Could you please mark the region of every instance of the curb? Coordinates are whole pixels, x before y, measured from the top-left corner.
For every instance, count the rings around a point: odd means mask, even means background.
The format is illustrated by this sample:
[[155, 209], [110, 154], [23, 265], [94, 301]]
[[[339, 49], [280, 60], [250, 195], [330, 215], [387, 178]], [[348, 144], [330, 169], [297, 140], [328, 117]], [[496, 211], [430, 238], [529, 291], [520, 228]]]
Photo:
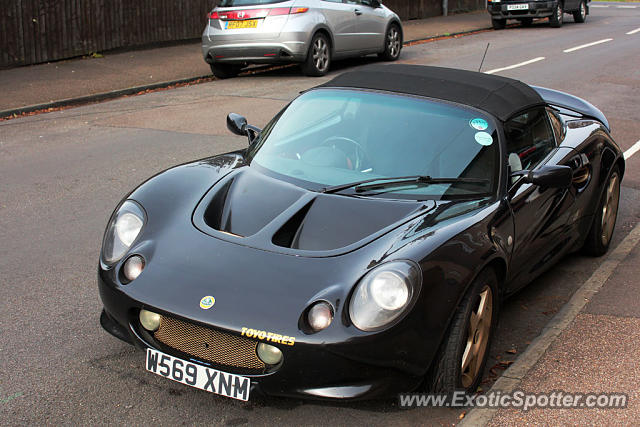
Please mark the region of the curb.
[[[594, 273], [580, 287], [571, 298], [549, 322], [540, 334], [494, 384], [488, 392], [505, 394], [514, 392], [519, 386], [522, 380], [546, 352], [549, 347], [563, 331], [567, 329], [593, 296], [599, 291], [619, 265], [640, 242], [640, 222], [631, 231], [615, 249], [605, 259]], [[486, 426], [492, 419], [500, 408], [473, 408], [457, 425], [462, 427], [471, 426]]]
[[214, 80], [213, 76], [207, 75], [173, 80], [146, 85], [137, 86], [89, 95], [55, 101], [0, 111], [0, 120], [25, 115], [36, 112], [44, 113], [56, 109], [83, 105], [145, 92], [158, 90], [168, 88], [172, 86], [182, 86], [197, 83], [202, 83]]
[[[138, 86], [90, 95], [66, 99], [0, 111], [0, 121], [15, 118], [33, 113], [37, 114], [65, 108], [89, 104], [121, 97], [169, 88], [172, 86], [179, 86], [203, 83], [215, 80], [212, 75], [207, 75], [160, 82], [147, 85]], [[444, 35], [438, 35], [432, 36], [422, 39], [417, 39], [403, 42], [403, 46], [408, 46], [446, 39], [470, 35], [491, 30], [491, 28], [482, 28]], [[271, 67], [264, 69], [264, 71], [270, 70]]]
[[[475, 29], [463, 31], [454, 33], [447, 33], [439, 35], [430, 36], [426, 38], [420, 39], [407, 40], [403, 42], [403, 46], [408, 46], [442, 40], [450, 38], [454, 38], [471, 35], [475, 34], [489, 31], [493, 31], [493, 27], [483, 27]], [[518, 24], [512, 24], [509, 26], [515, 26]]]

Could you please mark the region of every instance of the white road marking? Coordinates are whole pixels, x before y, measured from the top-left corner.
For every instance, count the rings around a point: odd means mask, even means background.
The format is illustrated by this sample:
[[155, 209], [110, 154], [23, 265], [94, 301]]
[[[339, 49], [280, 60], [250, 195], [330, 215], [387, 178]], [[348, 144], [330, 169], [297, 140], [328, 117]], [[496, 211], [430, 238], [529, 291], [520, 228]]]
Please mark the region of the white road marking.
[[640, 32], [640, 28], [633, 30], [626, 33], [626, 35], [632, 35], [636, 33]]
[[545, 57], [539, 57], [520, 63], [505, 67], [491, 70], [484, 72], [487, 74], [493, 74], [498, 72], [512, 69], [524, 66], [533, 63], [540, 61], [545, 59]]
[[567, 53], [568, 53], [581, 49], [589, 47], [603, 43], [608, 42], [614, 40], [611, 38], [607, 38], [609, 39], [605, 39], [590, 43], [578, 46], [572, 48], [566, 49], [562, 52]]
[[595, 8], [607, 8], [610, 6], [608, 5], [591, 5], [588, 7]]
[[617, 7], [617, 8], [630, 9], [634, 9], [638, 6], [628, 6], [620, 5], [618, 6]]
[[626, 160], [628, 159], [640, 150], [640, 140], [639, 140], [631, 147], [626, 151], [624, 153], [624, 159]]

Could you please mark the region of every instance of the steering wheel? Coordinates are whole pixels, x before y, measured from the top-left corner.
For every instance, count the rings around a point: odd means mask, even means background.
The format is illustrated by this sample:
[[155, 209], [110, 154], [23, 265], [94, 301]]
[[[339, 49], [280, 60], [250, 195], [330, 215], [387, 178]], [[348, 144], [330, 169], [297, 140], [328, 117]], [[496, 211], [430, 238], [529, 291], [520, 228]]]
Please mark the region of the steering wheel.
[[[339, 136], [334, 136], [328, 138], [321, 143], [320, 146], [330, 146], [335, 149], [339, 149], [338, 146], [347, 147], [347, 151], [340, 149], [342, 151], [346, 154], [351, 164], [350, 169], [359, 171], [363, 171], [363, 166], [369, 163], [369, 157], [366, 151], [361, 144], [350, 138]], [[349, 154], [353, 154], [353, 158], [351, 158]]]

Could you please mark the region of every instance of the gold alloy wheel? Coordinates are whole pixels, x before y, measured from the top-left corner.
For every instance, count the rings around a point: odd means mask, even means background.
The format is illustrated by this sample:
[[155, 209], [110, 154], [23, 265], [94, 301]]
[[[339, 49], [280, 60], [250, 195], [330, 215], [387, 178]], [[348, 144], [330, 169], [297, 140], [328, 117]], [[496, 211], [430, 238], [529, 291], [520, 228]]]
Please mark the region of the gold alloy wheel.
[[476, 297], [477, 302], [474, 307], [469, 318], [467, 340], [466, 345], [461, 362], [461, 375], [462, 385], [466, 388], [470, 387], [478, 376], [487, 347], [491, 330], [493, 306], [493, 296], [491, 288], [486, 284]]
[[601, 238], [602, 243], [605, 247], [609, 242], [613, 233], [616, 221], [619, 201], [620, 187], [619, 175], [615, 172], [611, 177], [607, 187], [606, 200], [603, 206], [601, 220], [601, 231], [602, 229]]

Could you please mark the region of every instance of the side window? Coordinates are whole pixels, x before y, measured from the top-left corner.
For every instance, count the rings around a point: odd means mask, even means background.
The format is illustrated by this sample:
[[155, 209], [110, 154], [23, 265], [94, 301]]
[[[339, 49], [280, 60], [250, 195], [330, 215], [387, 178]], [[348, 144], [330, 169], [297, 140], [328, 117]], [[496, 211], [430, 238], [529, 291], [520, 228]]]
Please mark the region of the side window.
[[533, 169], [555, 148], [556, 144], [553, 132], [549, 122], [549, 118], [545, 108], [539, 107], [528, 111], [509, 120], [504, 126], [509, 162], [512, 172]]
[[554, 109], [548, 108], [547, 111], [549, 116], [550, 122], [554, 132], [556, 139], [559, 145], [564, 139], [565, 133], [564, 125], [562, 120], [559, 116], [558, 112]]

